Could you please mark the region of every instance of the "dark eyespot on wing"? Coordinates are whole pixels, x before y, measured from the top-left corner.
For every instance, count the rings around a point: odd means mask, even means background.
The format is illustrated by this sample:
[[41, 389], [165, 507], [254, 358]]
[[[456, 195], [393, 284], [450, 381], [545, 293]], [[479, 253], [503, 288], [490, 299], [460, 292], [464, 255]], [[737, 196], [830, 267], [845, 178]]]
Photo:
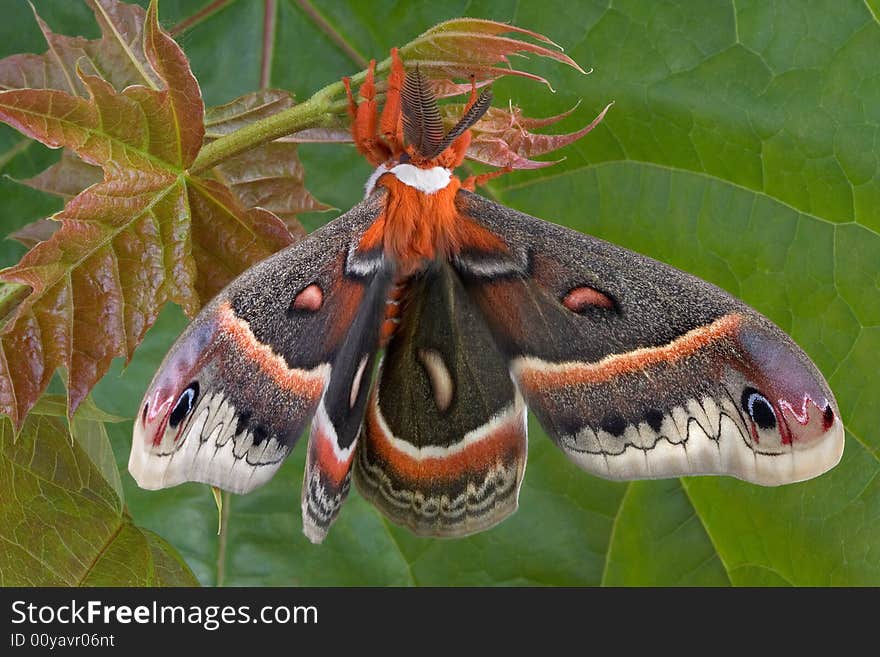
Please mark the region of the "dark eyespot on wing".
[[835, 416], [834, 412], [830, 404], [824, 409], [823, 415], [823, 426], [826, 430], [833, 424]]
[[775, 414], [766, 400], [761, 398], [754, 403], [752, 417], [762, 429], [771, 429], [775, 428], [776, 424]]
[[741, 401], [742, 408], [761, 429], [772, 429], [776, 427], [776, 417], [772, 407], [767, 399], [758, 391], [753, 388], [748, 387], [743, 390]]
[[189, 414], [194, 406], [199, 394], [199, 383], [195, 380], [181, 393], [171, 413], [169, 420], [169, 425], [173, 428], [177, 427]]

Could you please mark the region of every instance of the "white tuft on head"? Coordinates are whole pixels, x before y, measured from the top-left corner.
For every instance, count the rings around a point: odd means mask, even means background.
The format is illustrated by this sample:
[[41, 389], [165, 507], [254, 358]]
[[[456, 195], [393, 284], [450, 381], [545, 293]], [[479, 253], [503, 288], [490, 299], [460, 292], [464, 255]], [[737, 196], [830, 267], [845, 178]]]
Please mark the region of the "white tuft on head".
[[444, 167], [433, 167], [429, 169], [420, 168], [410, 164], [399, 164], [391, 168], [386, 164], [381, 164], [371, 175], [365, 185], [365, 198], [371, 195], [374, 191], [379, 178], [386, 173], [391, 173], [401, 182], [426, 194], [432, 194], [447, 187], [452, 178], [452, 172]]
[[441, 190], [447, 187], [451, 179], [451, 171], [444, 167], [435, 167], [428, 169], [423, 169], [410, 164], [399, 164], [391, 169], [391, 173], [395, 175], [400, 181], [414, 188], [427, 194], [431, 194]]

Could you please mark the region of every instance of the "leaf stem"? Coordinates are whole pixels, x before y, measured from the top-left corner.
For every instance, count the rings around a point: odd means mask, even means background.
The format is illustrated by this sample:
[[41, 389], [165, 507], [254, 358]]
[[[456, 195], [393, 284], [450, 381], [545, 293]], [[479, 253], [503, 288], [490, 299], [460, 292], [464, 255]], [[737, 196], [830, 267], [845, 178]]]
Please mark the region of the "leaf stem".
[[367, 59], [353, 48], [336, 29], [326, 19], [309, 0], [295, 0], [295, 2], [306, 15], [357, 65], [363, 68], [367, 67], [368, 63]]
[[[190, 175], [196, 175], [214, 167], [221, 162], [257, 146], [308, 128], [332, 126], [338, 115], [346, 110], [347, 102], [341, 98], [345, 90], [342, 80], [326, 86], [317, 92], [306, 101], [278, 113], [245, 126], [203, 146], [197, 157], [189, 169]], [[366, 71], [362, 71], [349, 78], [353, 86], [359, 84], [366, 76]], [[390, 57], [377, 64], [376, 72], [380, 73], [390, 66]]]
[[204, 146], [190, 168], [190, 174], [197, 174], [213, 167], [227, 159], [262, 144], [306, 128], [319, 127], [329, 123], [333, 118], [332, 110], [336, 108], [333, 99], [345, 90], [342, 81], [329, 85], [312, 96], [309, 100], [239, 129]]
[[226, 577], [226, 564], [228, 529], [232, 499], [231, 494], [227, 492], [222, 492], [221, 528], [218, 541], [217, 571], [215, 585], [220, 588], [224, 585]]
[[185, 31], [193, 27], [232, 3], [234, 0], [214, 0], [190, 16], [184, 19], [169, 30], [169, 34], [173, 37], [176, 37]]
[[264, 0], [263, 38], [263, 42], [260, 71], [260, 89], [267, 89], [270, 83], [272, 64], [276, 35], [276, 15], [277, 9], [275, 0]]

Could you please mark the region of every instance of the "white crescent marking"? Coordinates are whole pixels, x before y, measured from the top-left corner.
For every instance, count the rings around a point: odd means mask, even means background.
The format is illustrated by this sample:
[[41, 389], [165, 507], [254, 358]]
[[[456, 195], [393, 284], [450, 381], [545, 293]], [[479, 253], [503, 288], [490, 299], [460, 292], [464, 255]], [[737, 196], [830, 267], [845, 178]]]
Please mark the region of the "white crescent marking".
[[368, 359], [367, 355], [363, 356], [353, 379], [350, 394], [350, 408], [353, 408], [357, 399], [362, 378]]
[[447, 411], [453, 398], [454, 386], [450, 373], [444, 362], [441, 354], [433, 349], [419, 349], [418, 356], [420, 361], [427, 372], [433, 392], [436, 407], [441, 412]]

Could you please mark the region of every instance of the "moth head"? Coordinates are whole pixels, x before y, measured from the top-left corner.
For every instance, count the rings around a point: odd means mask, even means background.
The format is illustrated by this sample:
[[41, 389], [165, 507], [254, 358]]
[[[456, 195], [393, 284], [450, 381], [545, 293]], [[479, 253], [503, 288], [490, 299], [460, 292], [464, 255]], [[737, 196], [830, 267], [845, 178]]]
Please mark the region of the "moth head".
[[796, 468], [802, 472], [798, 479], [814, 476], [833, 467], [841, 458], [844, 442], [844, 432], [835, 401], [822, 376], [803, 352], [787, 338], [780, 339], [781, 332], [757, 324], [744, 326], [740, 333], [740, 342], [748, 357], [749, 367], [742, 374], [737, 403], [751, 434], [755, 449], [768, 454], [793, 453]]
[[204, 379], [204, 365], [209, 355], [208, 350], [215, 332], [213, 323], [197, 323], [191, 325], [167, 355], [146, 392], [134, 425], [134, 437], [129, 468], [142, 487], [152, 488], [150, 481], [142, 481], [137, 468], [138, 456], [145, 453], [167, 454], [181, 448], [195, 411], [207, 387], [207, 383]]

